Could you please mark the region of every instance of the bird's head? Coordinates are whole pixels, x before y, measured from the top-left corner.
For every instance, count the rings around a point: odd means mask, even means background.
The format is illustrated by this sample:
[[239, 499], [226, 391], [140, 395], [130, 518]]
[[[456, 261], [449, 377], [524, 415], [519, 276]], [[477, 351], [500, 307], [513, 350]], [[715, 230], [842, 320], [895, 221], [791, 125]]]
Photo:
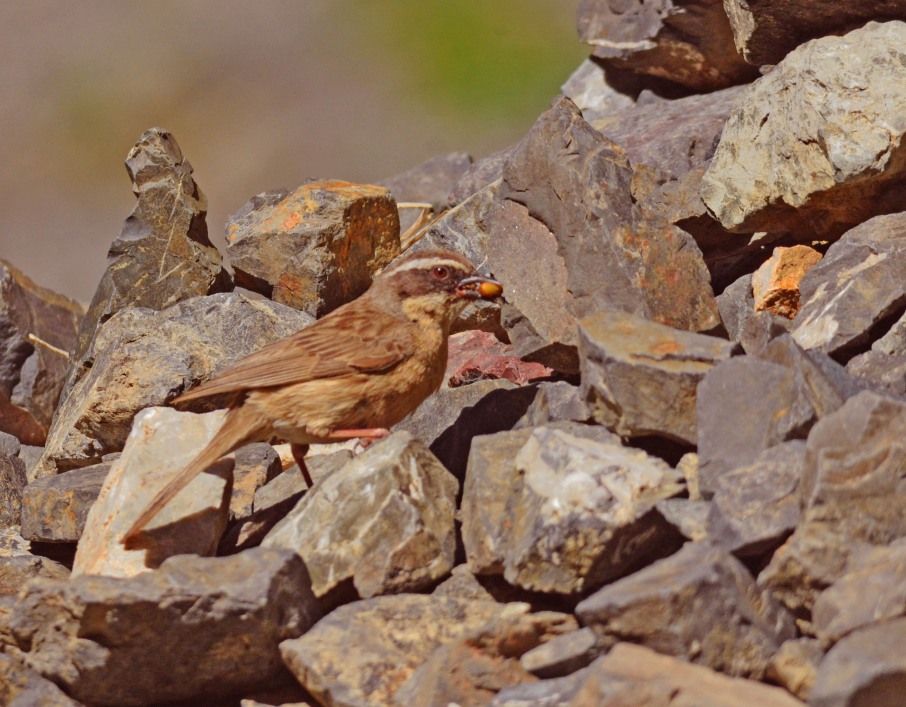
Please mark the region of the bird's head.
[[378, 275], [372, 287], [379, 296], [389, 296], [399, 301], [406, 315], [413, 320], [425, 319], [442, 322], [447, 330], [468, 302], [481, 299], [492, 301], [503, 293], [503, 286], [493, 278], [480, 274], [467, 257], [453, 251], [442, 249], [425, 249], [410, 254], [398, 260]]

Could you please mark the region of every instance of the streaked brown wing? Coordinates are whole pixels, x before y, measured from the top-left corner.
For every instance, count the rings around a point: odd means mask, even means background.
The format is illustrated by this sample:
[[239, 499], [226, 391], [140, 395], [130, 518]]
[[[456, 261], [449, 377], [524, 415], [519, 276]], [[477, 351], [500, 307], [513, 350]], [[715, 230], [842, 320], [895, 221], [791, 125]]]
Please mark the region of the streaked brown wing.
[[[218, 375], [177, 398], [173, 402], [186, 401], [225, 393], [297, 383], [341, 375], [355, 371], [378, 371], [390, 368], [404, 360], [412, 349], [409, 330], [400, 321], [358, 301], [356, 307], [344, 306], [303, 330], [265, 347], [230, 366]], [[345, 320], [342, 328], [335, 325], [340, 317]]]

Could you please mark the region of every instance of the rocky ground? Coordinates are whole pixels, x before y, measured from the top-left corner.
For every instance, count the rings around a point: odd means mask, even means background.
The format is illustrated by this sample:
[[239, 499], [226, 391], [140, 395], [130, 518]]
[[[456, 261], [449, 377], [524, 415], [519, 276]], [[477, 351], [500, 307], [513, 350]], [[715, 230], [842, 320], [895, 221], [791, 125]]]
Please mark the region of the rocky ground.
[[[144, 133], [125, 161], [138, 202], [110, 249], [108, 267], [87, 312], [0, 261], [0, 695], [4, 704], [445, 705], [899, 705], [906, 686], [906, 269], [906, 13], [900, 3], [642, 2], [627, 12], [620, 2], [585, 0], [579, 5], [579, 34], [594, 50], [518, 145], [475, 162], [463, 154], [444, 155], [375, 186], [320, 180], [251, 198], [227, 223], [229, 272], [207, 236], [205, 198], [174, 138], [159, 128]], [[373, 274], [407, 249], [432, 245], [459, 249], [504, 283], [506, 302], [467, 310], [453, 335], [446, 384], [387, 439], [354, 456], [349, 445], [311, 450], [312, 489], [281, 445], [250, 444], [202, 474], [155, 520], [141, 549], [126, 550], [118, 540], [152, 494], [216, 432], [224, 414], [210, 406], [173, 410], [168, 402], [239, 358], [302, 327], [365, 290]], [[430, 203], [438, 218], [420, 231], [408, 203]]]

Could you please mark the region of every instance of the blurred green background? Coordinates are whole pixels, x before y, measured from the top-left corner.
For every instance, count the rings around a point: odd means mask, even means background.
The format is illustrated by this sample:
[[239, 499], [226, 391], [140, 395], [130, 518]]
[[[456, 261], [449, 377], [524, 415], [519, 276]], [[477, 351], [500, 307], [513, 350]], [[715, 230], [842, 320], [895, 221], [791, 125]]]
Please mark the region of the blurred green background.
[[196, 179], [209, 200], [208, 227], [212, 242], [222, 249], [224, 219], [255, 193], [320, 177], [369, 182], [392, 176], [438, 154], [461, 149], [477, 158], [510, 145], [522, 136], [588, 52], [576, 39], [574, 0], [444, 0], [440, 2], [345, 0], [301, 2], [297, 0], [162, 0], [152, 3], [109, 0], [0, 2], [0, 195], [0, 255], [44, 285], [87, 302], [104, 267], [107, 249], [135, 202], [122, 160], [142, 131], [156, 125], [170, 129], [195, 169]]

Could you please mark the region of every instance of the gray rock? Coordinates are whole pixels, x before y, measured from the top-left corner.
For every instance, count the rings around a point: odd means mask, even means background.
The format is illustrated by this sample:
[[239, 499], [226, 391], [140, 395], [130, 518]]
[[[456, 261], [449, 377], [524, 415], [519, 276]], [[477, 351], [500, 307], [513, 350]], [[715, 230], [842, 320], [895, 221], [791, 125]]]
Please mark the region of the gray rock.
[[369, 287], [374, 274], [399, 254], [399, 217], [394, 200], [386, 188], [339, 181], [316, 181], [306, 183], [291, 192], [281, 191], [263, 194], [253, 198], [228, 219], [226, 231], [228, 256], [234, 269], [237, 284], [261, 293], [277, 302], [288, 305], [318, 317], [359, 296]]
[[694, 541], [706, 540], [709, 536], [708, 518], [712, 502], [704, 500], [692, 500], [688, 498], [672, 498], [659, 501], [654, 505], [659, 514], [686, 539]]
[[[252, 300], [236, 292], [189, 299], [160, 312], [147, 309], [127, 308], [111, 318], [102, 326], [82, 362], [84, 372], [56, 413], [42, 459], [32, 472], [34, 478], [101, 462], [102, 455], [122, 449], [136, 413], [146, 407], [162, 405], [241, 358], [308, 325], [312, 320], [310, 316], [285, 306], [264, 300]], [[196, 409], [211, 409], [211, 403], [204, 401]]]
[[739, 341], [743, 349], [747, 354], [759, 356], [771, 342], [789, 332], [794, 327], [790, 320], [782, 316], [766, 311], [756, 311], [749, 316], [743, 324]]
[[726, 340], [676, 329], [620, 312], [606, 311], [581, 320], [579, 328], [579, 348], [581, 364], [581, 395], [596, 421], [623, 437], [661, 436], [674, 441], [695, 444], [697, 438], [696, 419], [696, 390], [699, 383], [715, 365], [730, 358], [737, 346]]
[[805, 459], [805, 441], [795, 440], [777, 445], [762, 452], [752, 464], [732, 470], [719, 478], [707, 521], [708, 535], [714, 542], [740, 558], [757, 557], [771, 553], [793, 532], [800, 518], [799, 486]]
[[750, 63], [757, 66], [777, 64], [788, 53], [808, 40], [830, 35], [837, 35], [864, 24], [868, 20], [906, 20], [906, 8], [896, 0], [871, 0], [854, 3], [844, 1], [815, 3], [808, 0], [761, 0], [757, 2], [746, 2], [742, 0], [732, 0], [723, 3], [732, 29], [737, 50]]
[[700, 664], [730, 675], [762, 678], [770, 659], [782, 642], [796, 634], [792, 617], [764, 591], [757, 587], [743, 564], [724, 551], [704, 543], [689, 543], [677, 553], [642, 570], [604, 587], [577, 605], [576, 613], [582, 624], [593, 628], [605, 645], [628, 639], [662, 653]]
[[285, 663], [301, 684], [322, 704], [355, 705], [393, 704], [393, 695], [400, 686], [437, 647], [479, 630], [496, 618], [527, 613], [528, 606], [523, 604], [502, 605], [494, 602], [457, 600], [452, 598], [413, 594], [377, 597], [342, 606], [332, 612], [301, 637], [281, 643], [280, 649]]
[[22, 525], [22, 535], [26, 540], [48, 542], [76, 542], [81, 536], [90, 509], [97, 498], [113, 462], [103, 462], [96, 465], [33, 481], [25, 489], [23, 500]]
[[[472, 164], [472, 158], [465, 152], [454, 152], [432, 158], [398, 175], [379, 181], [378, 185], [388, 188], [396, 203], [405, 202], [430, 203], [435, 213], [439, 213], [451, 206], [450, 197], [452, 189]], [[419, 210], [400, 210], [400, 229], [403, 233], [417, 220]]]
[[178, 412], [167, 408], [149, 408], [137, 415], [134, 427], [122, 456], [115, 461], [107, 474], [98, 497], [88, 513], [76, 553], [73, 568], [73, 573], [126, 577], [157, 567], [168, 557], [180, 554], [212, 555], [226, 526], [229, 512], [229, 494], [234, 462], [231, 454], [193, 479], [146, 527], [138, 543], [127, 548], [122, 543], [123, 536], [146, 507], [151, 498], [208, 443], [223, 423], [225, 411], [218, 411], [202, 415]]
[[809, 697], [809, 705], [816, 707], [841, 707], [853, 705], [893, 706], [901, 703], [906, 686], [906, 619], [896, 619], [862, 629], [843, 639], [828, 652], [819, 667], [814, 686]]
[[374, 445], [336, 472], [320, 481], [264, 539], [262, 546], [295, 550], [304, 560], [312, 578], [312, 586], [316, 596], [323, 596], [346, 580], [351, 580], [360, 597], [419, 590], [446, 575], [454, 565], [455, 540], [454, 517], [458, 483], [421, 442], [408, 433], [400, 432]]
[[42, 707], [79, 707], [80, 703], [70, 698], [52, 682], [44, 678], [39, 674], [5, 654], [0, 654], [0, 703], [12, 707], [26, 707], [38, 705]]
[[494, 596], [482, 586], [475, 575], [470, 571], [467, 565], [457, 565], [451, 572], [451, 576], [439, 584], [433, 591], [432, 595], [472, 601], [495, 601]]
[[722, 322], [731, 340], [740, 341], [745, 323], [754, 313], [754, 298], [752, 288], [752, 274], [745, 274], [731, 284], [716, 298]]
[[608, 65], [677, 84], [690, 89], [705, 92], [748, 81], [757, 75], [756, 70], [742, 59], [735, 50], [730, 25], [721, 2], [714, 0], [640, 2], [629, 5], [613, 0], [581, 0], [577, 14], [580, 39], [594, 48], [594, 55]]
[[906, 451], [902, 445], [906, 433], [906, 402], [864, 392], [849, 399], [839, 410], [819, 420], [808, 435], [805, 464], [801, 484], [802, 517], [793, 535], [774, 555], [770, 563], [759, 575], [759, 584], [771, 589], [777, 598], [796, 612], [809, 612], [820, 592], [845, 574], [848, 560], [865, 544], [884, 545], [906, 536], [906, 494], [902, 493], [900, 480], [906, 471]]
[[[298, 466], [294, 465], [281, 473], [255, 492], [253, 508], [256, 513], [283, 502], [292, 497], [299, 498], [301, 493], [308, 490], [308, 486]], [[317, 482], [336, 472], [352, 459], [352, 453], [348, 450], [340, 450], [331, 454], [310, 456], [306, 458], [306, 465], [313, 481]]]
[[2, 550], [0, 554], [0, 597], [16, 597], [27, 583], [32, 580], [38, 578], [66, 580], [71, 572], [63, 565], [47, 558], [35, 555], [23, 550], [16, 551]]
[[556, 422], [565, 421], [587, 422], [591, 421], [591, 414], [586, 403], [581, 396], [581, 388], [564, 381], [543, 381], [537, 385], [535, 395], [524, 415], [515, 425], [513, 429], [529, 428]]
[[585, 627], [556, 637], [523, 654], [520, 659], [523, 669], [543, 679], [547, 679], [565, 676], [590, 664], [597, 656], [597, 637], [592, 629]]
[[568, 707], [571, 700], [582, 687], [590, 674], [590, 668], [585, 668], [565, 677], [549, 679], [533, 682], [525, 682], [514, 686], [501, 689], [489, 703], [489, 707]]
[[730, 115], [711, 164], [703, 179], [702, 197], [711, 212], [728, 229], [736, 231], [796, 232], [798, 239], [833, 237], [874, 215], [899, 211], [906, 207], [901, 184], [906, 174], [906, 161], [902, 157], [901, 141], [906, 128], [906, 118], [900, 109], [906, 99], [906, 69], [896, 53], [906, 42], [906, 22], [871, 23], [840, 37], [826, 37], [809, 42], [792, 51], [774, 69], [751, 86]]
[[848, 372], [852, 375], [880, 386], [893, 395], [906, 396], [906, 313], [883, 336], [872, 343], [871, 349], [850, 359], [846, 366]]
[[43, 443], [65, 380], [68, 363], [67, 354], [74, 346], [83, 308], [74, 301], [37, 285], [6, 261], [0, 259], [0, 431], [12, 434], [26, 444], [39, 445]]
[[18, 457], [19, 445], [18, 439], [0, 431], [0, 527], [7, 528], [18, 528], [20, 524], [23, 495], [27, 482], [24, 462]]
[[232, 289], [229, 275], [223, 267], [220, 254], [209, 240], [206, 222], [207, 200], [192, 177], [193, 169], [170, 133], [160, 128], [152, 128], [142, 134], [124, 161], [138, 202], [109, 249], [107, 267], [80, 327], [66, 386], [68, 391], [84, 373], [83, 357], [88, 350], [98, 327], [123, 308], [138, 307], [160, 310], [188, 298]]
[[449, 202], [454, 205], [462, 202], [501, 178], [503, 167], [513, 153], [515, 146], [512, 146], [486, 156], [474, 162], [459, 179], [454, 186], [449, 196]]
[[278, 643], [306, 632], [320, 615], [303, 562], [293, 552], [256, 549], [235, 556], [209, 559], [186, 556], [171, 558], [157, 570], [126, 579], [85, 575], [66, 582], [45, 581], [31, 585], [11, 616], [11, 628], [29, 667], [62, 686], [71, 696], [94, 705], [138, 705], [179, 700], [210, 700], [266, 684], [282, 671]]
[[584, 60], [561, 87], [561, 93], [572, 100], [581, 111], [584, 119], [591, 124], [596, 120], [620, 113], [636, 105], [633, 97], [612, 86], [608, 80], [604, 67], [592, 58]]
[[824, 259], [807, 273], [800, 284], [802, 307], [794, 322], [793, 337], [805, 349], [816, 349], [843, 361], [870, 344], [876, 326], [894, 315], [898, 318], [906, 308], [906, 287], [901, 276], [906, 264], [906, 212], [876, 217], [852, 229], [829, 248]]
[[656, 501], [677, 494], [682, 488], [679, 475], [662, 461], [602, 437], [597, 429], [575, 424], [565, 427], [544, 427], [482, 437], [474, 440], [461, 505], [463, 541], [469, 566], [475, 573], [502, 573], [509, 583], [527, 590], [573, 594], [588, 592], [676, 548], [679, 540], [673, 530], [654, 509]]

